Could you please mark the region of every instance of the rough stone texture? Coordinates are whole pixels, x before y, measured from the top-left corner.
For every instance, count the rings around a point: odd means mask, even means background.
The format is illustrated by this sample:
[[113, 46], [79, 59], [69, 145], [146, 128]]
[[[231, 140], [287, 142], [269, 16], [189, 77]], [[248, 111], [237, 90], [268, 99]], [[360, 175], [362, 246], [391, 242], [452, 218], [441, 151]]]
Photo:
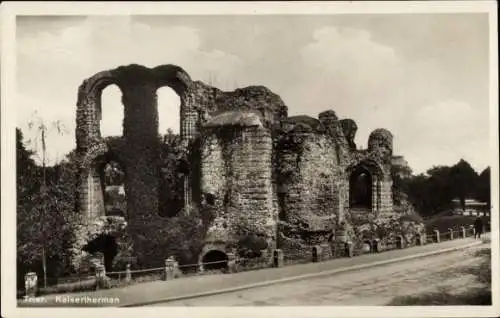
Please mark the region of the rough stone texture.
[[[275, 232], [277, 216], [277, 208], [274, 204], [272, 183], [272, 141], [270, 133], [262, 127], [260, 122], [246, 122], [247, 126], [241, 126], [242, 122], [236, 121], [225, 122], [217, 120], [220, 125], [215, 127], [212, 123], [206, 126], [203, 132], [205, 137], [202, 147], [202, 194], [213, 198], [213, 202], [209, 203], [205, 201], [202, 205], [210, 204], [215, 207], [217, 214], [219, 226], [217, 226], [208, 233], [207, 242], [220, 241], [220, 236], [227, 237], [226, 241], [237, 241], [237, 232], [235, 228], [241, 223], [250, 225], [255, 232], [265, 234], [272, 246], [275, 239]], [[211, 233], [228, 232], [225, 234], [213, 234]]]
[[[157, 231], [168, 221], [158, 216], [158, 194], [160, 182], [157, 95], [158, 87], [169, 86], [179, 95], [181, 101], [180, 114], [181, 140], [187, 154], [198, 154], [201, 158], [190, 160], [191, 169], [185, 180], [184, 193], [185, 212], [195, 205], [202, 210], [209, 205], [217, 214], [209, 226], [202, 254], [212, 248], [227, 252], [239, 234], [242, 226], [266, 237], [270, 249], [282, 248], [287, 256], [310, 257], [314, 245], [328, 246], [336, 238], [335, 231], [348, 224], [354, 228], [353, 235], [362, 240], [369, 227], [378, 226], [384, 228], [397, 213], [393, 210], [391, 168], [393, 135], [385, 129], [376, 129], [370, 134], [367, 150], [357, 150], [354, 140], [358, 125], [351, 119], [339, 119], [332, 109], [319, 114], [317, 119], [307, 116], [288, 116], [287, 108], [279, 96], [262, 86], [251, 86], [226, 92], [194, 80], [181, 68], [172, 64], [149, 68], [138, 65], [130, 65], [98, 73], [83, 82], [78, 91], [76, 141], [80, 167], [78, 194], [78, 208], [88, 228], [96, 218], [104, 217], [102, 170], [105, 163], [111, 159], [118, 161], [125, 171], [125, 190], [127, 198], [127, 230], [133, 244], [133, 249], [142, 264], [160, 263], [164, 260], [150, 260], [153, 250], [162, 248], [162, 243]], [[113, 140], [103, 140], [100, 131], [102, 89], [114, 83], [121, 89], [124, 108], [123, 137]], [[350, 207], [350, 175], [361, 168], [369, 174], [371, 181], [371, 206], [361, 209]], [[80, 231], [79, 241], [89, 240], [88, 231]]]

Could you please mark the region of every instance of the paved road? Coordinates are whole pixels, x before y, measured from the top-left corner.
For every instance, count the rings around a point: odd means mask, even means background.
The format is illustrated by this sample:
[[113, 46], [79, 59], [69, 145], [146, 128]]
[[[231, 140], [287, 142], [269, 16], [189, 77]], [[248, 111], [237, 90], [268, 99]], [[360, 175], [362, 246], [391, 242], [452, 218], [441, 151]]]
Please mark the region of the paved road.
[[154, 306], [253, 306], [334, 305], [348, 306], [353, 305], [386, 305], [396, 296], [424, 293], [442, 287], [447, 287], [457, 293], [471, 287], [475, 284], [474, 277], [465, 275], [457, 276], [455, 270], [463, 266], [478, 264], [481, 259], [472, 257], [477, 248], [485, 248], [489, 245], [480, 245], [480, 246], [449, 253], [385, 265], [377, 267], [336, 274], [330, 276], [263, 287], [225, 294], [157, 304]]

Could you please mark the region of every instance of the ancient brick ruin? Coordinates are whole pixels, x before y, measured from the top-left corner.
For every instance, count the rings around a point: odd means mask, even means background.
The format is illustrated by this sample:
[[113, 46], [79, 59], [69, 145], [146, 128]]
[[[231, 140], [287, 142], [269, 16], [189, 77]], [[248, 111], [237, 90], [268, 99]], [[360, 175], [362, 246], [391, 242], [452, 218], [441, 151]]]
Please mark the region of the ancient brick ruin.
[[[322, 253], [331, 253], [328, 247], [345, 234], [343, 228], [350, 225], [356, 228], [351, 239], [360, 241], [376, 239], [367, 224], [381, 226], [394, 215], [391, 191], [391, 164], [393, 135], [385, 129], [376, 129], [370, 134], [367, 150], [358, 150], [354, 142], [357, 126], [353, 119], [339, 119], [333, 110], [320, 113], [317, 118], [306, 116], [288, 116], [286, 106], [279, 96], [262, 86], [252, 86], [225, 92], [193, 79], [181, 68], [172, 64], [149, 68], [137, 65], [130, 65], [99, 73], [84, 81], [78, 90], [76, 141], [80, 165], [78, 208], [84, 218], [80, 228], [89, 227], [93, 220], [106, 218], [103, 197], [102, 173], [103, 165], [110, 160], [118, 161], [125, 169], [125, 189], [127, 198], [126, 231], [139, 258], [148, 259], [151, 250], [159, 247], [153, 243], [161, 239], [156, 231], [167, 220], [159, 215], [160, 167], [159, 157], [157, 91], [162, 86], [170, 86], [180, 96], [181, 140], [187, 152], [200, 156], [189, 163], [196, 166], [185, 176], [184, 201], [186, 206], [196, 206], [201, 211], [210, 207], [216, 215], [206, 234], [206, 243], [200, 255], [200, 261], [208, 253], [215, 251], [227, 254], [231, 248], [228, 243], [237, 239], [236, 225], [244, 223], [267, 240], [269, 250], [280, 248], [287, 256], [308, 257], [314, 246], [321, 247]], [[101, 94], [104, 88], [114, 83], [121, 89], [124, 109], [123, 136], [113, 142], [105, 142], [100, 133], [101, 107]], [[80, 245], [73, 248], [77, 251], [93, 234], [83, 231]]]

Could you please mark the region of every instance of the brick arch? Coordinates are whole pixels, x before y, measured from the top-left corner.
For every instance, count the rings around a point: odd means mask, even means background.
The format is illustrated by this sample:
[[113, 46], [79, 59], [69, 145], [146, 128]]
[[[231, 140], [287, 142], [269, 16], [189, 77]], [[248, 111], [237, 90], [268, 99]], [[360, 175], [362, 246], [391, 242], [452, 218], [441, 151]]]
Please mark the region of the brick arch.
[[208, 243], [204, 245], [198, 257], [198, 263], [201, 264], [203, 263], [203, 259], [207, 253], [211, 252], [212, 251], [218, 251], [223, 253], [227, 255], [228, 251], [226, 247], [226, 243], [222, 242], [216, 242], [212, 243]]
[[101, 99], [103, 90], [107, 87], [114, 84], [118, 86], [119, 80], [111, 71], [102, 71], [84, 80], [78, 89], [77, 107], [76, 116], [76, 137], [77, 151], [84, 151], [88, 148], [93, 146], [97, 142], [101, 141], [100, 123], [102, 111]]
[[345, 175], [348, 179], [354, 170], [361, 168], [360, 167], [365, 169], [370, 172], [370, 174], [380, 178], [383, 178], [385, 174], [384, 175], [384, 170], [381, 164], [378, 162], [372, 159], [364, 159], [357, 162], [356, 162], [347, 167], [345, 171], [346, 171]]

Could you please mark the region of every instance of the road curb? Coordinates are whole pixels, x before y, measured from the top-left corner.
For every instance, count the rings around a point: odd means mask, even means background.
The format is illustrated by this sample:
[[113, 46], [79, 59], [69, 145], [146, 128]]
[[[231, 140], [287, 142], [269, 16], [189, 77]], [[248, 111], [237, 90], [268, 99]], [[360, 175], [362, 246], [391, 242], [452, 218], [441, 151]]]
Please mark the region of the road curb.
[[210, 296], [239, 291], [260, 287], [264, 287], [277, 284], [290, 282], [313, 278], [318, 278], [324, 276], [353, 271], [370, 267], [373, 267], [419, 258], [460, 250], [483, 244], [482, 241], [476, 241], [471, 243], [439, 250], [410, 255], [391, 259], [350, 266], [343, 267], [335, 269], [295, 276], [261, 282], [234, 287], [184, 295], [149, 301], [126, 304], [118, 307], [137, 307], [169, 302]]

